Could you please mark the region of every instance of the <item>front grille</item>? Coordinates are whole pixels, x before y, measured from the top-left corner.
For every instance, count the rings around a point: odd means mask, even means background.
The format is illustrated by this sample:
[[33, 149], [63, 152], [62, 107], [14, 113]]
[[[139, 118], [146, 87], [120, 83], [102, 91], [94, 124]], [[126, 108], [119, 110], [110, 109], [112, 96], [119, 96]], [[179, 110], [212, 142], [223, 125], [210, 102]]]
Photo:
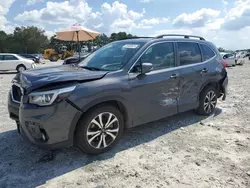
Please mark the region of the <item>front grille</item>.
[[12, 88], [12, 96], [14, 101], [19, 102], [21, 101], [22, 94], [21, 89], [19, 86], [15, 85], [13, 85]]

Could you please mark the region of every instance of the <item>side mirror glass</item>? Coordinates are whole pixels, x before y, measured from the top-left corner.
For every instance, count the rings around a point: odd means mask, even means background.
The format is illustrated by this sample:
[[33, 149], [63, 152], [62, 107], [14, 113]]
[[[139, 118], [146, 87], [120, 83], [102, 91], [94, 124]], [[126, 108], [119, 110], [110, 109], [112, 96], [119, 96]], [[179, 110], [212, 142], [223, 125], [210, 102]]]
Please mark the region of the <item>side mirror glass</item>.
[[144, 74], [145, 74], [153, 70], [153, 66], [152, 63], [142, 63], [141, 68], [141, 73]]

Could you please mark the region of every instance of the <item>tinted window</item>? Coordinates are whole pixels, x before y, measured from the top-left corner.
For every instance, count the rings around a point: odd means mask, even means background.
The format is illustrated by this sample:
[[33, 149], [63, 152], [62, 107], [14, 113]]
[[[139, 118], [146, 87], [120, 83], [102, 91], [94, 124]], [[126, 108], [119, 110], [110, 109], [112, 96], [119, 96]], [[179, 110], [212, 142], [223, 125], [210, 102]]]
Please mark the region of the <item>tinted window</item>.
[[0, 60], [3, 60], [3, 55], [0, 55]]
[[178, 48], [178, 53], [180, 61], [180, 65], [186, 65], [196, 63], [202, 62], [201, 55], [201, 53], [199, 47], [197, 43], [185, 42], [179, 42], [178, 44], [177, 42]]
[[4, 60], [18, 60], [15, 56], [11, 55], [4, 55]]
[[206, 61], [206, 60], [210, 59], [215, 56], [215, 53], [206, 45], [201, 44], [201, 46], [200, 44], [203, 53], [204, 61]]
[[173, 67], [175, 66], [174, 53], [173, 43], [167, 42], [169, 43], [162, 43], [154, 45], [147, 49], [146, 51], [142, 56], [140, 60], [140, 63], [152, 63], [153, 65], [154, 70], [156, 70]]

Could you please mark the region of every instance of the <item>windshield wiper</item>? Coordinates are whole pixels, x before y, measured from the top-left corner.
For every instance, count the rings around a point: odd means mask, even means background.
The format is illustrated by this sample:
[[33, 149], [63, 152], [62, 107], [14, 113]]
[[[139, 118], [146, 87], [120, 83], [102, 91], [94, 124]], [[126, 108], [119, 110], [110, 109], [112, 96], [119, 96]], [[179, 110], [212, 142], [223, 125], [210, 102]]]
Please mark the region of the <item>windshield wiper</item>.
[[107, 70], [103, 69], [97, 67], [85, 66], [81, 66], [81, 68], [82, 68], [93, 71], [105, 71]]

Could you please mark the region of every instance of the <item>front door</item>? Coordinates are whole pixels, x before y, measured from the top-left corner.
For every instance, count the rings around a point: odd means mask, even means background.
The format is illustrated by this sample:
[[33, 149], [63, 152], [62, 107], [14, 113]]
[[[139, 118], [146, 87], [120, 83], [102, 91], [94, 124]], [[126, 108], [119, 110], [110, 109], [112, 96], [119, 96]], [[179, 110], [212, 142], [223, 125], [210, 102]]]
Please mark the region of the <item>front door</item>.
[[[131, 70], [129, 74], [129, 79], [131, 91], [129, 97], [131, 104], [134, 108], [134, 117], [133, 117], [135, 125], [141, 124], [160, 119], [177, 113], [177, 100], [178, 92], [179, 76], [178, 78], [179, 73], [178, 69], [175, 65], [175, 59], [174, 46], [172, 42], [165, 42], [161, 43], [155, 44], [148, 48], [135, 65]], [[140, 72], [140, 65], [143, 63], [152, 63], [153, 67], [152, 71], [143, 75]]]

